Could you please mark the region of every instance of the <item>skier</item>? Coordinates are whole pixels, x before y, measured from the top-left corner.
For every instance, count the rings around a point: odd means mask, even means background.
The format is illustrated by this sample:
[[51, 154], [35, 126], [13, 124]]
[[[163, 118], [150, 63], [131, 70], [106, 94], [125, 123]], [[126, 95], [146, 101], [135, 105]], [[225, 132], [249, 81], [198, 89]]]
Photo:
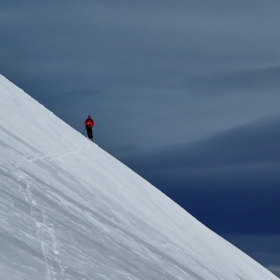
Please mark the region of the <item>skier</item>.
[[92, 129], [94, 125], [94, 121], [92, 119], [90, 115], [89, 114], [87, 119], [86, 119], [84, 123], [86, 127], [88, 138], [88, 139], [92, 140], [93, 136]]

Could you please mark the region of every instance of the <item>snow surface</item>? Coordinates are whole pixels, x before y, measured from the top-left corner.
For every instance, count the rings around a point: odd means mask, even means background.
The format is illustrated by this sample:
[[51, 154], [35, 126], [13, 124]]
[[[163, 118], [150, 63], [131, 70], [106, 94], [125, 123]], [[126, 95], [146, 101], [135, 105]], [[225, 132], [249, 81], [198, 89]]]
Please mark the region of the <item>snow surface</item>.
[[238, 249], [211, 231], [145, 180], [66, 124], [20, 89], [0, 75], [0, 98], [1, 102], [0, 135], [1, 158], [0, 163], [0, 278], [4, 280], [33, 279], [37, 280], [46, 279], [157, 279], [254, 279], [279, 279], [270, 272]]

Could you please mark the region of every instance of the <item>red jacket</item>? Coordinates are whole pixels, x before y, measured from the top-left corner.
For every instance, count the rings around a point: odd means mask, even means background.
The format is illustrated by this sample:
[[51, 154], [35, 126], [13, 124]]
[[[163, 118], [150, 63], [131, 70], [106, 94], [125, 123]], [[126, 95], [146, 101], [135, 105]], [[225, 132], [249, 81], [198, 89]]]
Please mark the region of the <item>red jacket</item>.
[[94, 125], [94, 121], [90, 118], [86, 119], [87, 120], [83, 123], [88, 127], [93, 127]]

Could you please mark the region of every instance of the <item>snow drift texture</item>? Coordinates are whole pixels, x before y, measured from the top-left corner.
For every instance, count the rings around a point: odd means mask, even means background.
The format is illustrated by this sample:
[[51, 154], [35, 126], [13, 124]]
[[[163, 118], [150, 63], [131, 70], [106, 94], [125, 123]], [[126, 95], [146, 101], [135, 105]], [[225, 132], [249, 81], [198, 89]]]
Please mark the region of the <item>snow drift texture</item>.
[[34, 279], [111, 279], [231, 279], [279, 279], [252, 259], [201, 224], [176, 204], [150, 184], [62, 121], [12, 83], [0, 75], [0, 100], [1, 104], [0, 133], [0, 148], [1, 152], [0, 171], [0, 276], [1, 280]]

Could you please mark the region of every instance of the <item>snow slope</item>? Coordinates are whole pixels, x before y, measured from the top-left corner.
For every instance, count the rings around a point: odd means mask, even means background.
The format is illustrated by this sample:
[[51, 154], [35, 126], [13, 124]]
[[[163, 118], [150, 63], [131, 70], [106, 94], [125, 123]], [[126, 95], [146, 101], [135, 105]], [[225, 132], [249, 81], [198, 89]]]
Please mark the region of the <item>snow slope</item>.
[[20, 89], [0, 75], [0, 149], [1, 153], [0, 168], [0, 276], [1, 280], [36, 279], [144, 279], [247, 279], [279, 279], [245, 254], [208, 229], [153, 186], [62, 121]]

